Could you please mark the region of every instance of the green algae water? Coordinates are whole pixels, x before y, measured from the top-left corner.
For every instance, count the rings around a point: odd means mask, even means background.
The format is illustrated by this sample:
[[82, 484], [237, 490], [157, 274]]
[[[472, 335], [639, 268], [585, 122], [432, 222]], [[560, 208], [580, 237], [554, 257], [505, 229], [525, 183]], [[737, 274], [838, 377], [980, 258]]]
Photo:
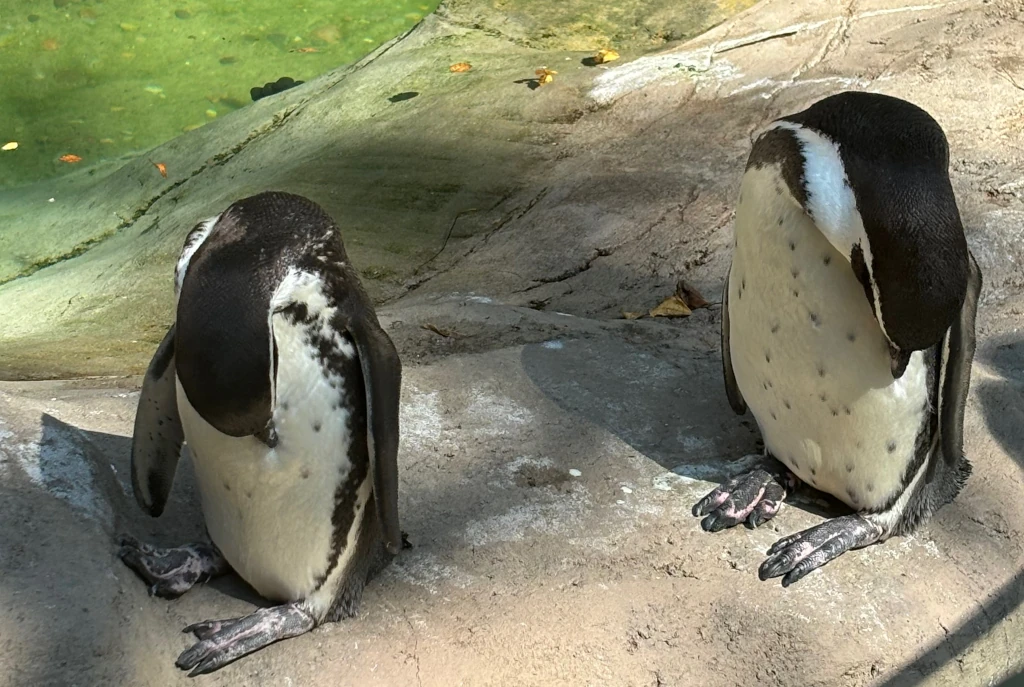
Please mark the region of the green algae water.
[[336, 67], [356, 60], [411, 27], [437, 6], [437, 0], [307, 0], [301, 3], [266, 0], [5, 0], [0, 7], [0, 147], [0, 186], [10, 187], [57, 176], [81, 166], [140, 153], [252, 102], [250, 89], [286, 77], [303, 82]]

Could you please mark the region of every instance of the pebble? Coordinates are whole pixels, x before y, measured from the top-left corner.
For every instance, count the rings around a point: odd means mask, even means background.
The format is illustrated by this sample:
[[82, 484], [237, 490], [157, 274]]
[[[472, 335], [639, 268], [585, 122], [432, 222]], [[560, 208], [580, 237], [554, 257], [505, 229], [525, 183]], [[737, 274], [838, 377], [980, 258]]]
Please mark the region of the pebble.
[[571, 476], [576, 477], [580, 477], [582, 474], [580, 470], [573, 468], [568, 471]]
[[622, 485], [621, 490], [624, 494], [630, 494], [632, 493], [632, 489], [628, 487]]

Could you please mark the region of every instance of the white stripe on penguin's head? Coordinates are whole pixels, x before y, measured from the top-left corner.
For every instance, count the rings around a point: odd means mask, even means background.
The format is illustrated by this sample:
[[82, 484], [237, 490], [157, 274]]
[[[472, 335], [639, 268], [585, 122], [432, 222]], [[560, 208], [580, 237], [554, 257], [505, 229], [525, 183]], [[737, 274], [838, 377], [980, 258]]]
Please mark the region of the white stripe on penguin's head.
[[199, 222], [187, 235], [175, 268], [175, 282], [174, 287], [176, 300], [179, 295], [191, 258], [202, 244], [208, 237], [221, 215], [217, 215]]

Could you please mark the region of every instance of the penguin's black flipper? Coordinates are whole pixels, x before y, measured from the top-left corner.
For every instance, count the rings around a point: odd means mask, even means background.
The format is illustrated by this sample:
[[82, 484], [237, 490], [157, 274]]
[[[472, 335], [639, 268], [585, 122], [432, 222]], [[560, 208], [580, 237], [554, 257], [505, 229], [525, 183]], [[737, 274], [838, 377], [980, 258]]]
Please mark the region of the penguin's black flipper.
[[728, 298], [731, 269], [726, 276], [722, 300], [721, 341], [723, 369], [726, 391], [729, 402], [734, 411], [739, 415], [744, 415], [748, 407], [738, 387], [731, 360], [730, 337], [729, 303]]
[[393, 343], [370, 312], [358, 312], [344, 325], [354, 341], [362, 370], [366, 395], [368, 434], [374, 494], [386, 548], [390, 554], [398, 554], [403, 546], [398, 510], [398, 474], [397, 457], [399, 441], [399, 415], [401, 380], [401, 362]]
[[163, 512], [173, 481], [184, 436], [176, 401], [175, 364], [175, 326], [172, 325], [157, 349], [146, 372], [135, 418], [131, 454], [131, 476], [134, 495], [141, 508], [154, 518]]
[[963, 459], [963, 429], [965, 409], [970, 381], [971, 368], [976, 346], [975, 324], [978, 301], [982, 285], [982, 275], [973, 255], [968, 251], [969, 265], [967, 292], [959, 316], [953, 323], [947, 335], [946, 344], [948, 350], [940, 377], [942, 381], [939, 424], [941, 448], [945, 462], [951, 466], [957, 466]]

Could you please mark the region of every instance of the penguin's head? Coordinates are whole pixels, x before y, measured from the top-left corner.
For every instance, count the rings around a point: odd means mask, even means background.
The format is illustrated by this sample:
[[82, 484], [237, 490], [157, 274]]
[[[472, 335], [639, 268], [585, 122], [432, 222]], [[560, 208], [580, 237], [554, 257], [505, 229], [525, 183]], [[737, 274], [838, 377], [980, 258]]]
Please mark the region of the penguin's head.
[[175, 360], [177, 377], [192, 406], [208, 423], [230, 436], [255, 436], [271, 446], [275, 442], [271, 423], [278, 353], [271, 329], [271, 297], [291, 266], [313, 258], [312, 247], [337, 234], [333, 221], [318, 205], [300, 196], [278, 192], [267, 192], [236, 201], [217, 216], [201, 221], [188, 233], [175, 268], [176, 326]]
[[847, 92], [824, 98], [807, 109], [776, 121], [768, 132], [791, 137], [803, 160], [789, 185], [799, 184], [794, 195], [825, 236], [848, 260], [889, 343], [892, 376], [901, 377], [913, 351], [926, 349], [940, 342], [961, 309], [967, 290], [969, 257], [963, 228], [948, 174], [948, 144], [940, 125], [923, 109], [898, 98], [863, 92]]

